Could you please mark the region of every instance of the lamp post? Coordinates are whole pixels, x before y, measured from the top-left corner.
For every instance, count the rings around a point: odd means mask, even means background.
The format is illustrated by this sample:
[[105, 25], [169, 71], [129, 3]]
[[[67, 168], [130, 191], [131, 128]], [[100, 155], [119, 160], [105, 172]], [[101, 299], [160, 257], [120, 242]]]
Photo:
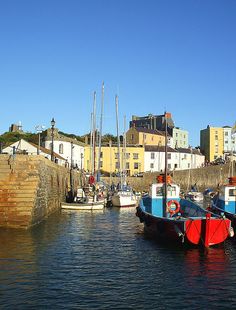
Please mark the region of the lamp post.
[[51, 123], [51, 161], [54, 161], [54, 131], [55, 123], [56, 123], [54, 119], [55, 118], [52, 118]]
[[71, 169], [73, 169], [73, 149], [74, 147], [73, 142], [71, 142]]
[[35, 129], [38, 134], [38, 142], [37, 155], [41, 154], [40, 153], [40, 135], [44, 129], [46, 127], [42, 125], [37, 125], [35, 128]]
[[82, 165], [82, 161], [84, 156], [83, 153], [80, 154], [81, 158], [81, 172], [83, 167]]

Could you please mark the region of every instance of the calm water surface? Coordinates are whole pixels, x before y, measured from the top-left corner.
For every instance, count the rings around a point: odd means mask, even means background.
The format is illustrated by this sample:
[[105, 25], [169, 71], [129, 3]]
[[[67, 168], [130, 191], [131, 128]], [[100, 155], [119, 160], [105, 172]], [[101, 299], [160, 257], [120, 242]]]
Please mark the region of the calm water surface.
[[8, 230], [0, 230], [0, 309], [230, 309], [236, 309], [236, 243], [228, 240], [223, 246], [205, 251], [197, 249], [181, 249], [163, 245], [146, 238], [143, 232], [143, 228], [135, 214], [135, 208], [121, 209], [112, 208], [104, 211], [89, 212], [85, 211], [62, 211], [52, 216], [46, 221], [30, 231]]

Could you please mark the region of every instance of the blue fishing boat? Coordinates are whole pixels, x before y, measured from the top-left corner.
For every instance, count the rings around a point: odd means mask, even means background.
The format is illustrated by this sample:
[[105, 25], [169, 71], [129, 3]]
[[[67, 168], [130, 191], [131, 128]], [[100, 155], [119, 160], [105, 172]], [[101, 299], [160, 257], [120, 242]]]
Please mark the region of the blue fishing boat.
[[149, 234], [155, 238], [161, 239], [165, 241], [170, 241], [178, 243], [203, 246], [207, 247], [221, 243], [234, 234], [231, 227], [231, 221], [223, 216], [215, 214], [210, 211], [203, 208], [199, 205], [188, 199], [180, 198], [180, 187], [176, 184], [172, 182], [171, 178], [167, 173], [167, 124], [166, 113], [165, 116], [165, 173], [157, 177], [157, 182], [152, 184], [148, 194], [142, 197], [137, 208], [136, 214], [144, 225], [144, 230]]
[[[233, 234], [230, 220], [220, 215], [215, 214], [209, 211], [204, 209], [192, 201], [187, 199], [180, 198], [180, 187], [176, 184], [172, 182], [169, 176], [167, 176], [167, 182], [165, 182], [165, 176], [161, 175], [158, 178], [157, 182], [151, 185], [149, 193], [141, 198], [136, 214], [144, 225], [145, 232], [154, 237], [166, 241], [170, 241], [178, 243], [209, 247], [221, 243]], [[167, 194], [165, 199], [165, 190]]]
[[209, 208], [211, 211], [217, 214], [223, 214], [229, 219], [232, 221], [232, 225], [235, 230], [236, 226], [236, 177], [229, 177], [229, 182], [220, 186], [218, 191], [216, 195], [212, 198], [212, 202]]

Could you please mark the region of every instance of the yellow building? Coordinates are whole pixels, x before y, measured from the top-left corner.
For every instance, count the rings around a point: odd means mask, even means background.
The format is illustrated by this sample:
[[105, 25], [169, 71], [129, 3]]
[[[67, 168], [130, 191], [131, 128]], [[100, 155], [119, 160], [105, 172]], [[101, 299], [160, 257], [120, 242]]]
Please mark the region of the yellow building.
[[[116, 174], [120, 171], [124, 170], [122, 167], [126, 166], [127, 175], [132, 176], [137, 173], [144, 171], [144, 147], [140, 146], [129, 146], [129, 144], [126, 148], [126, 160], [124, 155], [124, 151], [122, 147], [120, 147], [120, 157], [121, 169], [119, 169], [118, 151], [117, 146], [101, 146], [101, 159], [100, 157], [101, 164], [101, 172], [109, 175], [112, 174]], [[91, 149], [89, 145], [86, 145], [84, 153], [84, 169], [88, 171], [92, 171], [93, 164], [92, 163], [92, 158], [94, 158], [91, 154], [92, 153]], [[100, 148], [96, 147], [95, 153], [95, 171], [98, 167], [98, 157], [99, 149]]]
[[164, 146], [165, 144], [165, 133], [161, 131], [150, 129], [139, 127], [132, 127], [127, 131], [126, 135], [126, 139], [128, 144], [139, 145], [145, 146], [146, 145], [155, 145]]
[[200, 131], [200, 147], [201, 151], [205, 156], [206, 160], [210, 161], [211, 162], [218, 158], [222, 157], [223, 159], [224, 141], [224, 131], [222, 127], [210, 127], [208, 124], [207, 128]]

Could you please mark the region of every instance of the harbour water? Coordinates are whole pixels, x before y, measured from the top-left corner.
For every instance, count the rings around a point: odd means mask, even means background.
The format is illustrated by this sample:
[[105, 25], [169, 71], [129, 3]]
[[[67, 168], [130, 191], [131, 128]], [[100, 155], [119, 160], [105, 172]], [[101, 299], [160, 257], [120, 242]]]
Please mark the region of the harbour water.
[[135, 208], [119, 209], [113, 208], [102, 211], [62, 211], [53, 215], [44, 222], [29, 231], [0, 229], [0, 309], [158, 309], [223, 309], [236, 308], [236, 242], [230, 240], [226, 241], [224, 245], [204, 251], [197, 248], [187, 249], [164, 245], [149, 239], [143, 234], [143, 226], [135, 215]]

